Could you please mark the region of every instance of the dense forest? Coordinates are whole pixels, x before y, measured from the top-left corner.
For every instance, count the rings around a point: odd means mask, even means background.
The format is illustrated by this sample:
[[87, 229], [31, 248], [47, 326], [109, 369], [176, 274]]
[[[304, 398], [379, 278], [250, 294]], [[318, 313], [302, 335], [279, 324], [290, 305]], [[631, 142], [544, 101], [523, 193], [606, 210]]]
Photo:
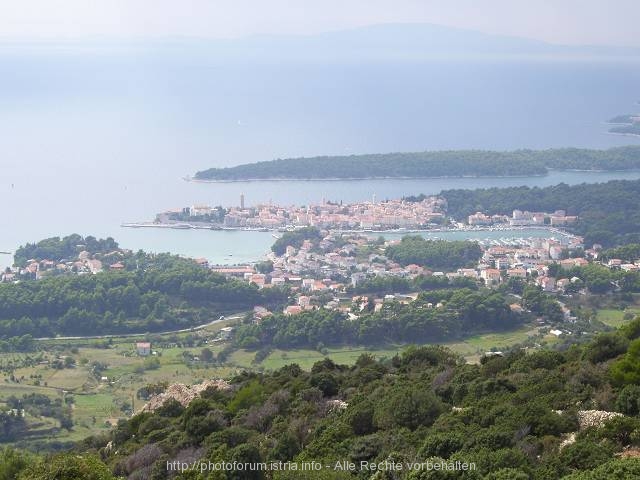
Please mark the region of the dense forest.
[[[351, 368], [326, 359], [317, 363], [307, 373], [294, 364], [267, 374], [243, 372], [231, 379], [229, 388], [210, 387], [186, 406], [170, 399], [154, 412], [139, 413], [110, 432], [81, 441], [73, 452], [43, 457], [10, 449], [0, 450], [0, 478], [109, 480], [118, 476], [132, 479], [345, 480], [349, 479], [406, 480], [604, 480], [640, 478], [640, 386], [640, 320], [633, 321], [618, 332], [601, 334], [588, 344], [559, 351], [515, 349], [508, 353], [481, 358], [480, 364], [468, 364], [444, 347], [411, 347], [395, 357], [377, 360], [364, 353]], [[264, 469], [240, 471], [235, 465], [264, 462]], [[301, 471], [304, 461], [319, 463], [318, 471]], [[467, 463], [468, 470], [453, 470], [456, 462]], [[441, 470], [428, 469], [428, 463], [444, 466]], [[404, 468], [391, 470], [390, 463], [401, 464]]]
[[[566, 229], [585, 237], [585, 244], [589, 246], [595, 242], [607, 247], [640, 242], [640, 181], [615, 180], [606, 183], [573, 185], [561, 184], [542, 188], [536, 187], [515, 187], [466, 190], [460, 189], [443, 191], [439, 194], [447, 200], [447, 213], [457, 219], [464, 220], [469, 215], [478, 211], [490, 214], [500, 214], [509, 213], [514, 209], [552, 212], [559, 209], [566, 210], [567, 215], [579, 215], [579, 222]], [[424, 196], [406, 197], [408, 201], [421, 200]]]
[[631, 244], [627, 244], [619, 247], [606, 250], [602, 252], [600, 256], [603, 260], [616, 259], [620, 259], [625, 262], [632, 263], [640, 258], [640, 243], [633, 243]]
[[[256, 286], [237, 280], [230, 280], [198, 265], [193, 261], [166, 254], [152, 255], [139, 252], [125, 259], [129, 271], [107, 271], [92, 275], [60, 275], [34, 280], [0, 284], [0, 340], [29, 334], [34, 336], [115, 334], [129, 332], [151, 332], [185, 328], [210, 321], [222, 313], [243, 310], [258, 305], [278, 305], [286, 302], [288, 292], [279, 288], [260, 291]], [[0, 342], [5, 347], [16, 343]]]
[[213, 168], [197, 172], [194, 178], [201, 180], [231, 181], [236, 180], [266, 179], [391, 178], [420, 178], [435, 177], [544, 175], [551, 169], [612, 170], [623, 170], [640, 168], [640, 147], [628, 146], [601, 150], [593, 150], [570, 148], [542, 150], [520, 150], [505, 152], [473, 150], [463, 151], [444, 151], [356, 155], [346, 156], [327, 156], [307, 158], [281, 159], [223, 168]]
[[475, 266], [482, 255], [482, 249], [477, 242], [465, 241], [427, 240], [420, 236], [414, 235], [408, 235], [403, 237], [399, 243], [393, 244], [386, 248], [385, 255], [391, 260], [397, 262], [403, 266], [415, 264], [434, 269], [442, 269], [448, 271], [467, 266]]
[[525, 319], [524, 315], [514, 314], [509, 307], [508, 297], [495, 291], [467, 289], [463, 288], [426, 291], [420, 293], [417, 299], [408, 304], [391, 301], [385, 303], [380, 311], [374, 312], [373, 301], [366, 302], [356, 318], [350, 318], [339, 312], [324, 310], [310, 311], [291, 316], [276, 314], [263, 319], [259, 324], [252, 323], [239, 326], [236, 333], [236, 344], [243, 348], [263, 348], [267, 347], [290, 348], [317, 348], [319, 344], [328, 345], [376, 345], [392, 343], [433, 342], [455, 339], [488, 330], [497, 331], [517, 328]]
[[354, 286], [347, 287], [348, 293], [369, 294], [383, 294], [402, 293], [450, 288], [463, 288], [478, 289], [478, 283], [475, 278], [463, 277], [458, 277], [450, 279], [445, 276], [420, 275], [413, 278], [409, 278], [392, 276], [379, 276], [368, 278]]

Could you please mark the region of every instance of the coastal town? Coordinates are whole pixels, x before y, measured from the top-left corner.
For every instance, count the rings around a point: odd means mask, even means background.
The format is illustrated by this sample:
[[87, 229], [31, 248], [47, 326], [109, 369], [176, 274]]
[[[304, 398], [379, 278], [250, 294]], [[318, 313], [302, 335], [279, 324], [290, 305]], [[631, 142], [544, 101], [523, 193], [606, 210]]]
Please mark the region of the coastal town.
[[[475, 265], [447, 270], [433, 270], [427, 266], [415, 264], [402, 265], [385, 256], [388, 247], [399, 244], [401, 240], [374, 239], [358, 234], [328, 234], [316, 243], [306, 240], [299, 249], [289, 245], [282, 256], [270, 251], [265, 261], [259, 264], [231, 266], [215, 265], [209, 268], [227, 276], [239, 278], [263, 288], [289, 285], [296, 294], [296, 304], [286, 307], [285, 313], [293, 314], [319, 307], [350, 311], [352, 297], [345, 297], [345, 293], [368, 289], [359, 287], [371, 281], [394, 278], [412, 280], [421, 277], [432, 277], [444, 284], [464, 279], [494, 288], [514, 277], [526, 281], [530, 280], [547, 292], [561, 292], [577, 280], [560, 276], [556, 277], [549, 275], [549, 266], [557, 262], [566, 271], [575, 266], [583, 266], [598, 259], [599, 246], [584, 251], [585, 257], [568, 258], [570, 252], [583, 251], [582, 238], [562, 235], [557, 238], [522, 238], [484, 243], [481, 257]], [[633, 270], [640, 268], [640, 263], [628, 264], [613, 261], [608, 264], [612, 267]], [[380, 309], [385, 300], [395, 300], [394, 294], [375, 298], [376, 309]], [[271, 313], [257, 308], [256, 317]], [[268, 265], [267, 272], [262, 268], [264, 264]]]
[[245, 206], [245, 197], [241, 193], [239, 205], [230, 207], [195, 205], [166, 211], [157, 215], [155, 221], [150, 223], [123, 224], [128, 227], [165, 226], [176, 228], [192, 228], [278, 230], [290, 229], [308, 226], [336, 230], [369, 230], [410, 229], [425, 229], [440, 226], [445, 220], [446, 200], [441, 197], [431, 196], [416, 202], [410, 202], [403, 199], [377, 201], [374, 194], [371, 201], [351, 203], [334, 202], [323, 199], [321, 203], [301, 206], [287, 206], [270, 204], [261, 204], [254, 206]]
[[[534, 212], [515, 210], [509, 215], [489, 215], [479, 212], [470, 215], [465, 222], [454, 222], [446, 218], [446, 202], [438, 197], [428, 197], [415, 203], [399, 200], [375, 201], [345, 205], [327, 202], [314, 206], [289, 208], [266, 205], [253, 208], [229, 208], [223, 217], [216, 215], [213, 208], [196, 206], [176, 212], [162, 214], [161, 221], [177, 221], [185, 214], [190, 218], [222, 218], [222, 224], [257, 227], [291, 227], [275, 239], [311, 228], [316, 233], [315, 237], [287, 243], [278, 251], [274, 248], [259, 262], [236, 265], [210, 265], [206, 258], [194, 259], [197, 264], [225, 276], [253, 284], [259, 288], [289, 287], [295, 300], [283, 310], [289, 315], [318, 308], [351, 312], [360, 298], [360, 292], [370, 292], [375, 282], [412, 281], [421, 278], [431, 278], [440, 285], [457, 282], [462, 286], [466, 282], [495, 288], [514, 279], [539, 286], [542, 291], [561, 294], [582, 289], [581, 278], [564, 273], [599, 261], [601, 245], [585, 246], [582, 238], [560, 229], [577, 221], [576, 216], [567, 216], [564, 211]], [[403, 227], [408, 229], [446, 224], [453, 228], [483, 228], [493, 227], [518, 230], [498, 239], [458, 241], [480, 244], [479, 257], [474, 263], [451, 268], [434, 268], [426, 262], [401, 262], [389, 257], [389, 250], [404, 241], [399, 238], [386, 238], [365, 233], [368, 228]], [[125, 250], [118, 250], [94, 256], [82, 250], [76, 258], [62, 261], [51, 259], [30, 259], [23, 268], [7, 269], [0, 278], [4, 282], [17, 281], [24, 276], [39, 278], [55, 273], [95, 274], [103, 270], [118, 271], [126, 268], [121, 258], [132, 253]], [[407, 302], [414, 298], [410, 295], [385, 294], [362, 297], [374, 302], [374, 310], [379, 310], [385, 302], [402, 298]], [[602, 264], [610, 269], [633, 271], [640, 270], [640, 261], [627, 262], [613, 258]], [[542, 237], [526, 236], [529, 228], [547, 228], [549, 235]], [[259, 305], [254, 311], [255, 321], [274, 313]]]
[[[317, 243], [307, 240], [298, 248], [288, 245], [282, 256], [270, 251], [265, 260], [274, 266], [267, 274], [256, 271], [255, 265], [225, 266], [211, 266], [216, 272], [242, 278], [261, 287], [289, 284], [306, 292], [343, 289], [345, 285], [356, 286], [367, 278], [391, 276], [409, 278], [421, 275], [444, 276], [449, 279], [460, 277], [474, 278], [493, 286], [510, 277], [525, 277], [536, 271], [538, 283], [547, 290], [556, 289], [556, 283], [545, 276], [545, 265], [560, 260], [564, 253], [583, 248], [582, 239], [555, 228], [569, 225], [577, 221], [577, 216], [568, 216], [561, 209], [550, 213], [514, 210], [511, 215], [490, 215], [480, 212], [469, 215], [466, 222], [457, 222], [446, 217], [447, 200], [437, 196], [429, 196], [415, 202], [403, 199], [376, 201], [375, 196], [370, 201], [347, 204], [324, 201], [319, 205], [297, 206], [260, 205], [247, 208], [243, 194], [239, 206], [226, 208], [197, 205], [168, 211], [158, 215], [153, 225], [200, 227], [268, 229], [284, 232], [309, 227], [320, 229], [327, 234]], [[360, 233], [389, 230], [469, 229], [482, 227], [501, 228], [522, 228], [517, 241], [480, 241], [484, 252], [478, 266], [444, 272], [431, 270], [426, 266], [411, 264], [402, 266], [384, 257], [385, 248], [398, 240], [373, 239]], [[48, 271], [83, 273], [97, 273], [103, 270], [103, 262], [107, 261], [106, 268], [110, 270], [125, 269], [124, 264], [118, 261], [124, 251], [118, 250], [96, 258], [82, 250], [75, 259], [60, 261], [52, 259], [33, 259], [22, 270], [8, 269], [2, 276], [2, 281], [11, 281], [23, 274], [39, 276]], [[526, 227], [549, 228], [549, 238], [526, 238]], [[561, 261], [578, 264], [587, 260], [579, 258]], [[200, 264], [208, 266], [207, 259], [196, 259]], [[587, 250], [587, 254], [597, 256], [596, 250]]]
[[577, 221], [577, 216], [568, 216], [565, 211], [559, 210], [549, 213], [514, 210], [512, 215], [488, 215], [480, 212], [470, 215], [466, 222], [456, 222], [447, 217], [447, 200], [440, 196], [428, 196], [416, 199], [388, 199], [377, 202], [375, 193], [370, 201], [350, 203], [334, 202], [323, 199], [321, 203], [301, 206], [289, 206], [269, 204], [250, 206], [245, 205], [245, 196], [241, 193], [239, 205], [231, 207], [196, 205], [169, 210], [158, 214], [153, 222], [123, 223], [123, 227], [165, 227], [181, 229], [198, 228], [215, 229], [281, 231], [309, 226], [330, 230], [355, 231], [424, 230], [461, 229], [484, 227], [497, 227], [547, 226], [558, 227], [570, 225]]

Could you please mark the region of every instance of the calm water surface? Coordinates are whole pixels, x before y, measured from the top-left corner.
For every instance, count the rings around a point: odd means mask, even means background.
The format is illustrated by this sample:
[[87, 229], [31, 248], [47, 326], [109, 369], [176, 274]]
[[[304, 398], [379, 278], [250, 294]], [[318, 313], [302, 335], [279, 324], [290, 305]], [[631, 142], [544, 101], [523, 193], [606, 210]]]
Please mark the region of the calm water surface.
[[602, 148], [638, 142], [635, 138], [606, 135], [605, 119], [634, 109], [640, 83], [640, 66], [635, 62], [479, 61], [466, 63], [439, 61], [310, 65], [228, 64], [205, 56], [145, 55], [122, 52], [15, 51], [0, 46], [0, 250], [13, 251], [17, 245], [46, 237], [73, 233], [114, 236], [124, 247], [189, 254], [232, 263], [260, 257], [274, 239], [263, 233], [121, 229], [121, 222], [151, 220], [157, 211], [194, 204], [235, 205], [244, 192], [247, 204], [271, 201], [284, 204], [303, 204], [327, 199], [349, 201], [392, 198], [453, 188], [595, 182], [618, 178], [640, 178], [639, 172], [615, 173], [557, 172], [541, 178], [393, 180], [334, 182], [263, 182], [204, 184], [184, 182], [182, 177], [204, 168], [294, 156], [444, 149], [493, 149], [544, 148], [568, 146]]

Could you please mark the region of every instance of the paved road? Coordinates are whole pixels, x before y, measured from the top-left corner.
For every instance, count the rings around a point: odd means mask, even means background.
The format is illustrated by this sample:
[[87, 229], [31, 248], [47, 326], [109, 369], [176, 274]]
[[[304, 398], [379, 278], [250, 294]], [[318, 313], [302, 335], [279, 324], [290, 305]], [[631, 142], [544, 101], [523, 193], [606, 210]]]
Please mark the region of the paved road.
[[240, 319], [244, 317], [245, 313], [239, 313], [229, 316], [227, 316], [223, 319], [217, 319], [205, 324], [184, 329], [159, 332], [133, 333], [123, 334], [96, 335], [92, 336], [76, 336], [54, 337], [46, 337], [36, 338], [37, 341], [56, 340], [72, 340], [95, 339], [122, 338], [127, 338], [142, 337], [148, 335], [162, 335], [182, 333], [197, 331], [223, 321]]

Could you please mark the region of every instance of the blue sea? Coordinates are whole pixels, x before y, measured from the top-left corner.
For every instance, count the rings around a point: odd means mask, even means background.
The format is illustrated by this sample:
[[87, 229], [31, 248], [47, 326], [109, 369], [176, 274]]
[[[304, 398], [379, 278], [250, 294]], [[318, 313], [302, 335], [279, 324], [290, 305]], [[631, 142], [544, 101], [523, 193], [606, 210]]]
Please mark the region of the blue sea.
[[600, 148], [640, 143], [636, 138], [607, 135], [605, 121], [616, 114], [633, 112], [640, 94], [640, 63], [635, 61], [575, 60], [370, 60], [359, 62], [248, 62], [177, 50], [112, 48], [92, 49], [0, 46], [0, 219], [0, 250], [12, 251], [21, 243], [73, 232], [114, 237], [125, 247], [190, 254], [233, 263], [259, 257], [273, 239], [258, 233], [191, 232], [120, 228], [122, 222], [151, 220], [158, 211], [195, 204], [235, 205], [243, 192], [248, 204], [270, 201], [296, 205], [328, 199], [349, 201], [368, 199], [375, 193], [378, 199], [437, 192], [444, 188], [594, 182], [617, 178], [640, 178], [640, 173], [595, 173], [561, 172], [537, 178], [402, 180], [346, 182], [260, 182], [198, 185], [181, 178], [203, 168], [298, 156], [448, 149], [505, 149], [562, 147], [566, 146]]

